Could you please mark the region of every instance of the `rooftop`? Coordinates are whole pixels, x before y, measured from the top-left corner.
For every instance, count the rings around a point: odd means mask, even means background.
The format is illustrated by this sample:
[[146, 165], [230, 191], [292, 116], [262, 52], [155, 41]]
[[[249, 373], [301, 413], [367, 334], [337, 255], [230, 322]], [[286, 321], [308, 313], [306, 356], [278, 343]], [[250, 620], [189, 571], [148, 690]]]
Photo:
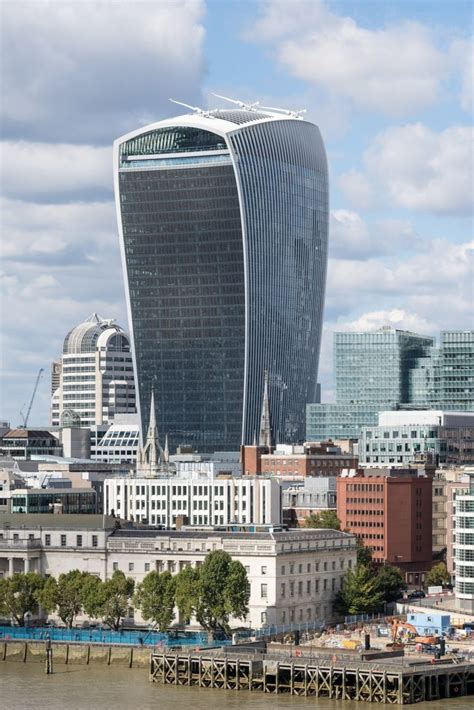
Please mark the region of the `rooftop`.
[[116, 524], [116, 519], [110, 516], [91, 514], [24, 514], [19, 513], [15, 514], [0, 513], [0, 528], [10, 527], [9, 528], [39, 529], [43, 528], [84, 529], [95, 530], [100, 529], [113, 530]]

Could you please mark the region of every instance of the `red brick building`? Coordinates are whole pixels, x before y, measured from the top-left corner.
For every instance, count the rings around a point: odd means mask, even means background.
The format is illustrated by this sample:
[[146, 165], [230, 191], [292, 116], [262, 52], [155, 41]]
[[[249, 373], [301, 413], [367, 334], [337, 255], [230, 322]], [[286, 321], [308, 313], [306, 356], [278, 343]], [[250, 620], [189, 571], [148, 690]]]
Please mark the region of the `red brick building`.
[[345, 476], [337, 479], [337, 514], [341, 522], [341, 529], [350, 531], [360, 537], [364, 544], [372, 549], [374, 561], [381, 563], [385, 562], [396, 565], [404, 571], [408, 584], [420, 585], [424, 580], [425, 573], [432, 567], [432, 494], [433, 482], [432, 475], [423, 469], [396, 469], [359, 469], [355, 476]]
[[255, 446], [242, 446], [242, 469], [243, 475], [271, 475], [288, 477], [337, 476], [345, 469], [356, 468], [359, 460], [353, 454], [345, 453], [331, 441], [311, 443], [296, 446], [290, 445], [280, 445], [272, 452], [267, 447]]

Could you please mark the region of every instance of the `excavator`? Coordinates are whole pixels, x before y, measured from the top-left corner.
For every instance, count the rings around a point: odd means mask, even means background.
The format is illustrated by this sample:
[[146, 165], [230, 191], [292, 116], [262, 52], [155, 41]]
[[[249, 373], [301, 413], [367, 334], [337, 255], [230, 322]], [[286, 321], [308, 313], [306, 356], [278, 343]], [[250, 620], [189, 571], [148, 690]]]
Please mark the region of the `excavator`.
[[[397, 618], [392, 618], [387, 620], [391, 622], [391, 644], [388, 645], [392, 648], [402, 648], [407, 641], [424, 646], [439, 645], [439, 638], [436, 636], [419, 636], [416, 628], [411, 624], [403, 621]], [[406, 639], [398, 635], [401, 630], [406, 630]]]

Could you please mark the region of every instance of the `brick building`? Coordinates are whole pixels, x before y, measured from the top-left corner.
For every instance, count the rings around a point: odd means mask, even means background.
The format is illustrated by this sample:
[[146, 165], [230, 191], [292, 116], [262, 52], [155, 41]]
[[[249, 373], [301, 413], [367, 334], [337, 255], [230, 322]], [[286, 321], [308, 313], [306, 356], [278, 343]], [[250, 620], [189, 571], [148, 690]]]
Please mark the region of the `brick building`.
[[408, 469], [373, 468], [355, 470], [337, 479], [337, 514], [341, 522], [341, 529], [350, 531], [360, 537], [366, 546], [372, 548], [374, 562], [395, 564], [404, 572], [407, 583], [420, 586], [424, 580], [425, 574], [432, 566], [432, 507], [433, 485], [432, 475], [426, 473], [425, 469], [412, 468]]
[[302, 445], [280, 445], [273, 451], [263, 446], [242, 446], [242, 469], [243, 475], [272, 475], [284, 477], [338, 476], [345, 469], [358, 467], [358, 458], [350, 453], [345, 453], [331, 441], [324, 442], [308, 442]]

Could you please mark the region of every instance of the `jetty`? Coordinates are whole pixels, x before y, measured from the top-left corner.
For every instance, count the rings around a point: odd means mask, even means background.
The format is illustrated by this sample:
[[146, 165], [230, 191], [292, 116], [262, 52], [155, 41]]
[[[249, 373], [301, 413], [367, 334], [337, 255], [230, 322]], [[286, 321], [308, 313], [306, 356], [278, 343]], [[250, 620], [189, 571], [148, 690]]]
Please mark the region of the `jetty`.
[[320, 697], [335, 699], [390, 704], [410, 704], [427, 701], [474, 695], [474, 664], [452, 659], [437, 661], [410, 661], [405, 658], [365, 662], [347, 658], [338, 662], [329, 657], [284, 657], [280, 655], [239, 653], [236, 648], [236, 654], [226, 651], [172, 652], [152, 653], [150, 660], [150, 681], [158, 683], [220, 689]]

